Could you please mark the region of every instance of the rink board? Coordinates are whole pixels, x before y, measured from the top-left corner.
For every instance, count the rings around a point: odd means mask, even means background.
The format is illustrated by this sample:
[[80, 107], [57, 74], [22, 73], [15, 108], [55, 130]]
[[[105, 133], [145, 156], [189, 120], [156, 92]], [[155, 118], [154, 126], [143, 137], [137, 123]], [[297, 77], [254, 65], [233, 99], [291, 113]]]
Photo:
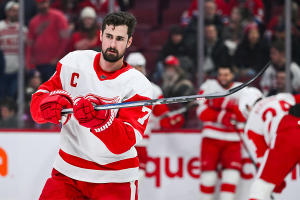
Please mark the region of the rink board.
[[[198, 155], [199, 155], [201, 140], [201, 134], [194, 132], [181, 132], [169, 133], [157, 132], [152, 134], [148, 151], [151, 158], [147, 165], [147, 178], [141, 183], [139, 200], [199, 200], [199, 176], [200, 176]], [[32, 132], [0, 132], [0, 200], [32, 200], [38, 198], [46, 181], [50, 176], [54, 161], [59, 149], [59, 143], [60, 137], [59, 133], [43, 132], [44, 133]], [[287, 185], [282, 194], [275, 196], [277, 200], [299, 200], [300, 195], [299, 164], [296, 168], [286, 179]], [[237, 199], [242, 200], [246, 200], [255, 171], [248, 158], [247, 159], [244, 153], [242, 179], [237, 189], [238, 193]]]

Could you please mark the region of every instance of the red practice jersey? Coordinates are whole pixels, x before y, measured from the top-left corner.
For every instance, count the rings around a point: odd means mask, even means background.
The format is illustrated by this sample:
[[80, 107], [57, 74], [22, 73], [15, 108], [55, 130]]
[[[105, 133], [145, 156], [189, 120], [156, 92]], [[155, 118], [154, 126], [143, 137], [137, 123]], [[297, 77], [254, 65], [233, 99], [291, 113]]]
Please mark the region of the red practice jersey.
[[[129, 182], [138, 179], [138, 168], [139, 164], [136, 150], [133, 146], [142, 140], [149, 116], [153, 106], [144, 106], [142, 107], [137, 107], [117, 109], [111, 110], [112, 114], [108, 122], [98, 129], [98, 132], [92, 133], [89, 128], [81, 126], [73, 115], [67, 124], [62, 126], [60, 147], [59, 154], [56, 159], [54, 164], [54, 168], [61, 173], [71, 178], [82, 181], [96, 183], [121, 182]], [[91, 50], [85, 51], [75, 51], [70, 53], [58, 62], [56, 73], [33, 94], [31, 108], [33, 119], [37, 122], [42, 123], [46, 122], [41, 116], [40, 107], [40, 103], [48, 93], [54, 90], [62, 89], [70, 93], [75, 103], [81, 98], [90, 98], [97, 97], [109, 104], [114, 103], [128, 102], [146, 100], [152, 99], [152, 86], [145, 76], [124, 62], [122, 68], [114, 72], [106, 72], [98, 65], [102, 54]]]
[[247, 120], [245, 128], [245, 132], [248, 140], [247, 141], [248, 145], [250, 148], [250, 152], [257, 163], [261, 163], [261, 162], [266, 151], [268, 149], [272, 146], [272, 141], [274, 141], [278, 126], [281, 120], [288, 112], [290, 107], [295, 104], [300, 102], [300, 95], [294, 95], [287, 93], [281, 93], [267, 98], [266, 98], [258, 102], [252, 109]]
[[[232, 113], [241, 115], [241, 113], [237, 113], [238, 109], [237, 108], [240, 92], [237, 92], [233, 94], [222, 98], [218, 98], [201, 101], [199, 101], [199, 106], [197, 110], [197, 115], [204, 125], [202, 133], [203, 137], [207, 137], [215, 139], [230, 141], [240, 141], [240, 138], [234, 126], [226, 126], [221, 123], [222, 119], [227, 112], [231, 112]], [[208, 79], [201, 85], [200, 89], [199, 94], [206, 94], [211, 93], [222, 92], [229, 89], [237, 86], [241, 84], [240, 82], [234, 82], [230, 87], [226, 89], [222, 87], [218, 81], [213, 79]]]

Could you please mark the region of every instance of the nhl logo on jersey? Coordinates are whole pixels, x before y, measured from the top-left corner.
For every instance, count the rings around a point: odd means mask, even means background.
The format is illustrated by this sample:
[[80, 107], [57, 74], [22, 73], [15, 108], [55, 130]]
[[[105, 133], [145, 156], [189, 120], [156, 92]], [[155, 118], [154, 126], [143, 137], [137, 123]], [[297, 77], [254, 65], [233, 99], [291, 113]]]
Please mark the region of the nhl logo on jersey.
[[105, 79], [108, 78], [104, 75], [101, 75], [100, 77], [101, 79]]

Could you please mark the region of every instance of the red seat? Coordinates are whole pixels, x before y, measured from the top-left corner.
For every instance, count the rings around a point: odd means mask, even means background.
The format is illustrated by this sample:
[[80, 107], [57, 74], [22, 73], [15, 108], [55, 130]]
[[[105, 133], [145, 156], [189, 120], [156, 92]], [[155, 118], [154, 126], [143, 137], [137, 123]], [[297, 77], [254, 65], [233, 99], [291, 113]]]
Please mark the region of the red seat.
[[157, 27], [158, 23], [158, 12], [154, 10], [146, 9], [134, 9], [129, 11], [130, 12], [136, 17], [137, 21], [137, 28], [144, 29], [151, 29], [155, 27]]
[[191, 0], [169, 0], [169, 8], [173, 8], [171, 9], [175, 8], [188, 9], [191, 2]]
[[180, 23], [180, 19], [182, 15], [182, 14], [184, 11], [184, 9], [180, 8], [176, 8], [172, 9], [167, 9], [163, 11], [163, 17], [162, 15], [163, 25], [169, 25], [178, 24]]
[[169, 32], [168, 30], [155, 30], [157, 31], [152, 31], [150, 34], [148, 47], [146, 48], [156, 51], [160, 51], [163, 46], [167, 41], [168, 40]]
[[132, 37], [133, 37], [133, 40], [131, 46], [129, 47], [131, 51], [140, 51], [144, 49], [145, 45], [145, 41], [144, 37], [145, 39], [144, 33], [143, 31], [135, 30]]
[[134, 8], [139, 8], [154, 9], [158, 9], [159, 7], [159, 0], [136, 0], [134, 4]]
[[271, 10], [271, 17], [274, 16], [282, 15], [284, 12], [284, 6], [280, 6], [276, 5], [278, 6], [273, 6]]

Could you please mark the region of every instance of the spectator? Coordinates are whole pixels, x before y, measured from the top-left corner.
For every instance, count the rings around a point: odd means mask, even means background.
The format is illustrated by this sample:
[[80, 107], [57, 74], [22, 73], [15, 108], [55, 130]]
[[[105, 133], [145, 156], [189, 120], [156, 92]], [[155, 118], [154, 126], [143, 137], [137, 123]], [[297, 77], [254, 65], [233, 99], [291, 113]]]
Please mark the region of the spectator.
[[40, 78], [40, 73], [36, 71], [30, 79], [29, 78], [28, 84], [25, 90], [25, 93], [26, 107], [28, 107], [29, 109], [30, 105], [32, 94], [34, 94], [38, 89], [38, 88], [42, 83], [41, 76]]
[[[218, 38], [217, 30], [216, 29], [215, 25], [211, 24], [209, 24], [205, 26], [205, 48], [204, 46], [205, 54], [205, 59], [203, 67], [205, 73], [209, 75], [212, 75], [217, 72], [219, 66], [227, 66], [231, 65], [231, 58], [229, 54], [228, 48], [225, 45], [222, 39]], [[198, 56], [195, 56], [195, 60], [196, 58]]]
[[16, 104], [14, 100], [15, 99], [10, 98], [6, 98], [2, 100], [0, 104], [1, 117], [0, 122], [0, 128], [17, 128], [18, 126], [18, 122], [16, 114]]
[[[269, 44], [273, 43], [271, 42], [279, 41], [284, 42], [285, 40], [285, 24], [284, 19], [283, 17], [279, 17], [277, 23], [272, 29], [268, 29], [265, 33], [265, 36]], [[292, 23], [291, 32], [292, 30], [291, 40], [292, 60], [294, 60], [298, 65], [300, 64], [299, 49], [299, 35], [297, 30], [295, 26]]]
[[[263, 24], [264, 16], [264, 5], [262, 1], [263, 0], [215, 0], [215, 2], [217, 6], [217, 13], [222, 17], [224, 24], [228, 23], [228, 18], [231, 12], [234, 7], [238, 7], [247, 9], [249, 13], [253, 16], [253, 20], [258, 24]], [[193, 0], [190, 5], [189, 9], [182, 14], [181, 23], [182, 26], [186, 26], [189, 23], [192, 18], [197, 16], [198, 14], [198, 5], [197, 0]]]
[[[281, 69], [283, 70], [278, 70], [276, 73], [276, 90], [275, 88], [270, 90], [270, 91], [267, 96], [271, 96], [275, 95], [279, 93], [284, 93], [288, 92], [286, 90], [286, 74], [285, 70]], [[300, 92], [298, 91], [292, 90], [291, 94], [297, 94]], [[291, 80], [293, 79], [293, 75], [291, 73], [290, 76]]]
[[167, 56], [172, 55], [173, 55], [181, 59], [188, 60], [187, 62], [181, 64], [185, 65], [182, 67], [189, 73], [193, 73], [194, 69], [191, 69], [191, 67], [186, 65], [189, 65], [192, 61], [192, 54], [193, 56], [190, 46], [183, 40], [184, 36], [184, 33], [181, 27], [177, 26], [172, 26], [174, 27], [171, 27], [168, 39], [166, 43], [163, 47], [159, 54], [158, 59], [156, 70], [153, 76], [154, 76], [153, 79], [157, 82], [161, 79], [161, 75], [164, 69], [163, 64], [163, 62]]
[[96, 20], [96, 15], [95, 10], [91, 7], [86, 7], [81, 11], [80, 18], [79, 31], [74, 33], [72, 37], [70, 42], [69, 51], [80, 50], [90, 50], [101, 51], [100, 31], [98, 28]]
[[245, 28], [245, 36], [242, 42], [238, 46], [237, 50], [234, 57], [234, 62], [235, 64], [242, 73], [242, 75], [253, 75], [260, 71], [263, 66], [269, 61], [269, 53], [267, 45], [261, 40], [260, 35], [258, 28], [258, 26], [254, 23], [249, 23]]
[[69, 26], [69, 30], [71, 33], [76, 29], [76, 25], [78, 20], [78, 18], [80, 11], [79, 4], [79, 0], [55, 0], [51, 5], [51, 7], [59, 10], [63, 12], [65, 15], [68, 21]]
[[[276, 38], [276, 33], [279, 26], [284, 27], [284, 23], [285, 19], [284, 18], [285, 14], [284, 13], [282, 14], [276, 15], [271, 18], [267, 25], [267, 29], [265, 33], [265, 37], [266, 36], [268, 40], [271, 40], [274, 35]], [[300, 30], [299, 23], [299, 9], [297, 3], [293, 1], [291, 7], [291, 19], [292, 31], [293, 35], [299, 35], [299, 28]]]
[[242, 39], [244, 34], [243, 29], [243, 18], [241, 9], [238, 7], [234, 7], [231, 12], [228, 24], [225, 25], [227, 26], [224, 26], [221, 38], [223, 39], [225, 44], [228, 48], [230, 52], [230, 55], [234, 55], [236, 49], [238, 44], [240, 43]]
[[[260, 85], [264, 94], [267, 95], [272, 89], [276, 89], [276, 72], [280, 70], [285, 70], [285, 54], [284, 43], [280, 41], [278, 41], [273, 44], [272, 45], [270, 49], [270, 56], [272, 63], [271, 65], [264, 73], [261, 80]], [[294, 62], [291, 62], [290, 67], [290, 71], [292, 75], [293, 79], [292, 80], [292, 89], [296, 91], [299, 91], [300, 87], [300, 69], [298, 65]]]
[[216, 27], [218, 31], [218, 33], [221, 33], [223, 29], [223, 23], [221, 17], [216, 13], [217, 9], [217, 6], [214, 0], [206, 0], [204, 5], [205, 7], [204, 20], [205, 18], [205, 24], [215, 24]]
[[166, 43], [163, 47], [159, 54], [158, 61], [163, 61], [167, 56], [172, 55], [179, 57], [180, 56], [191, 56], [191, 51], [190, 47], [186, 44], [184, 40], [183, 41], [184, 34], [183, 30], [178, 26], [174, 26], [172, 27], [171, 27], [168, 39]]
[[24, 113], [22, 117], [24, 121], [24, 128], [46, 129], [50, 129], [54, 130], [57, 129], [58, 131], [59, 127], [57, 125], [49, 123], [41, 124], [36, 123], [32, 118], [30, 111], [30, 109], [32, 94], [33, 94], [37, 91], [39, 87], [42, 83], [41, 76], [40, 78], [40, 74], [38, 71], [34, 71], [36, 72], [29, 78], [28, 84], [25, 90], [25, 99], [26, 103]]
[[171, 97], [186, 96], [192, 95], [195, 94], [195, 89], [192, 83], [187, 79], [185, 74], [183, 70], [181, 69], [180, 64], [178, 58], [172, 55], [169, 55], [164, 61], [164, 71], [162, 75], [163, 81], [162, 88], [163, 92], [163, 96], [167, 98]]
[[[14, 98], [16, 98], [17, 90], [18, 71], [20, 67], [19, 58], [19, 28], [18, 18], [19, 4], [13, 1], [11, 1], [6, 4], [5, 10], [6, 14], [6, 19], [1, 21], [0, 22], [0, 48], [4, 54], [5, 64], [3, 76], [0, 80], [0, 99], [1, 99], [7, 96]], [[27, 33], [26, 27], [22, 27], [24, 35]]]
[[[24, 22], [27, 27], [28, 25], [28, 24], [31, 19], [37, 12], [36, 3], [35, 5], [35, 0], [25, 0], [24, 7]], [[0, 2], [0, 20], [4, 20], [7, 16], [6, 17], [5, 10], [6, 4], [13, 0], [3, 0], [1, 4], [1, 0]], [[14, 0], [14, 2], [17, 2], [17, 0]]]
[[[220, 37], [223, 30], [223, 23], [221, 18], [216, 12], [217, 7], [216, 3], [212, 0], [205, 0], [205, 9], [204, 16], [205, 24], [214, 24], [216, 27], [218, 32], [218, 36]], [[197, 43], [197, 35], [198, 34], [197, 27], [198, 27], [197, 22], [198, 21], [197, 17], [193, 17], [186, 28], [186, 39], [187, 43], [192, 45]]]
[[38, 8], [39, 13], [30, 21], [28, 38], [28, 42], [26, 52], [26, 64], [28, 69], [32, 69], [36, 68], [41, 74], [42, 82], [47, 81], [54, 73], [56, 69], [56, 65], [59, 59], [63, 57], [66, 52], [68, 43], [68, 23], [65, 17], [61, 11], [54, 9], [50, 8], [50, 4], [49, 0], [36, 0]]
[[[83, 0], [79, 5], [79, 6], [82, 10], [83, 8], [88, 6], [94, 8], [96, 12], [97, 16], [97, 21], [98, 25], [101, 25], [104, 17], [108, 12], [109, 0]], [[115, 11], [119, 11], [120, 9], [119, 4], [118, 6], [118, 1], [115, 0], [114, 3], [115, 3], [114, 10]]]

